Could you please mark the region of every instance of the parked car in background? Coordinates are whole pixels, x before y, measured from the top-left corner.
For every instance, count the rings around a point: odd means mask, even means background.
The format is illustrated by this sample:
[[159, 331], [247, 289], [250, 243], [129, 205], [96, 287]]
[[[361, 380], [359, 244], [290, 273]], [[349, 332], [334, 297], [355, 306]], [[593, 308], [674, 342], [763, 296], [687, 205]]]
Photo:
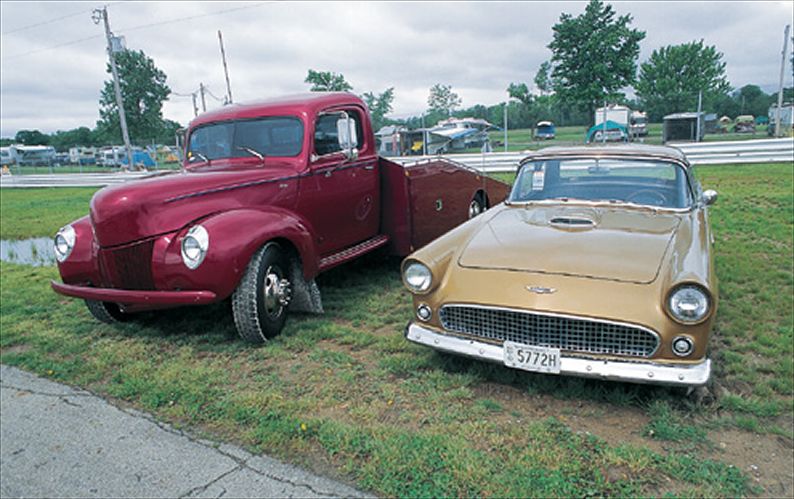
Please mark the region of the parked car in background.
[[717, 288], [707, 207], [718, 197], [715, 191], [703, 191], [681, 151], [668, 147], [623, 145], [542, 149], [521, 161], [513, 189], [505, 203], [466, 223], [408, 256], [401, 265], [404, 284], [413, 295], [414, 317], [405, 328], [407, 340], [443, 351], [495, 362], [527, 371], [646, 383], [693, 386], [707, 383], [711, 372], [708, 345], [717, 306]]
[[736, 118], [733, 128], [733, 132], [738, 133], [756, 133], [756, 126], [754, 117], [751, 115], [741, 115]]
[[548, 140], [556, 138], [556, 129], [554, 123], [550, 121], [541, 121], [537, 123], [535, 131], [535, 140]]

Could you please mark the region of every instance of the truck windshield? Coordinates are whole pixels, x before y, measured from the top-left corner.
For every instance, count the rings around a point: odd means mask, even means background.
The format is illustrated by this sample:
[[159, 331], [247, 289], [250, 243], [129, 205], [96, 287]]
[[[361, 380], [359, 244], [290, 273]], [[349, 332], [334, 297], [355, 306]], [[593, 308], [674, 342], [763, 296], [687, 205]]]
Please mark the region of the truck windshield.
[[188, 154], [188, 161], [192, 163], [225, 158], [252, 157], [252, 150], [264, 156], [289, 157], [297, 156], [301, 152], [303, 139], [303, 124], [299, 119], [291, 117], [269, 117], [264, 118], [234, 121], [228, 121], [200, 126], [191, 132], [189, 141]]
[[683, 167], [669, 162], [632, 159], [593, 158], [589, 159], [562, 159], [528, 162], [521, 167], [509, 200], [516, 203], [551, 200], [576, 200], [631, 204], [665, 208], [688, 208], [691, 204], [692, 196], [686, 172]]

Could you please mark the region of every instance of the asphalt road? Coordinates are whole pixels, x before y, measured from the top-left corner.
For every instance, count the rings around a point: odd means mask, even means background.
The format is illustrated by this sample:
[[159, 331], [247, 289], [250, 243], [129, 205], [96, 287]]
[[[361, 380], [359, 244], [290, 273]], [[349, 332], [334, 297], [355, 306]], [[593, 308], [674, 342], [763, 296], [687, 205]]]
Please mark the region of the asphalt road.
[[266, 456], [255, 456], [238, 447], [204, 441], [157, 421], [147, 414], [114, 406], [93, 394], [41, 378], [21, 370], [3, 365], [0, 372], [0, 496], [9, 497], [365, 497], [363, 493], [343, 484], [318, 476]]

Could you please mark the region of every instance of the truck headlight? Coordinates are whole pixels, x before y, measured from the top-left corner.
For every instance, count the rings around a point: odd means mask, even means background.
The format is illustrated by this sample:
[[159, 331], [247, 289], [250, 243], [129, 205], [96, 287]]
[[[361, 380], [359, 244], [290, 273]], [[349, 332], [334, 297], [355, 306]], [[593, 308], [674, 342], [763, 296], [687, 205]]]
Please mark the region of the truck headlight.
[[71, 253], [75, 245], [76, 239], [76, 233], [74, 229], [70, 224], [61, 228], [56, 234], [54, 238], [53, 245], [54, 253], [57, 261], [62, 262], [66, 260]]
[[672, 317], [677, 321], [684, 324], [694, 324], [700, 322], [706, 318], [710, 311], [710, 301], [708, 293], [702, 288], [696, 285], [682, 285], [674, 290], [669, 296], [668, 301], [668, 310]]
[[190, 269], [196, 269], [203, 261], [207, 252], [209, 244], [209, 238], [206, 229], [200, 225], [196, 225], [190, 229], [182, 240], [181, 247], [181, 253], [184, 264]]
[[424, 293], [430, 289], [432, 282], [432, 274], [429, 268], [425, 265], [417, 261], [412, 261], [404, 267], [403, 278], [405, 284], [409, 290], [415, 293]]

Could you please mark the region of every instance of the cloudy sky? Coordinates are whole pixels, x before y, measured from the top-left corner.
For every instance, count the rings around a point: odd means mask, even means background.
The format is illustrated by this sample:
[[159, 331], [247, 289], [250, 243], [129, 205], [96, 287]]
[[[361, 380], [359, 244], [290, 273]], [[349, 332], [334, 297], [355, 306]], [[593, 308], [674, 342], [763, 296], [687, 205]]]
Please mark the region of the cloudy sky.
[[[168, 76], [167, 83], [175, 93], [190, 94], [203, 82], [216, 97], [224, 97], [225, 84], [216, 31], [223, 30], [233, 95], [235, 102], [309, 90], [303, 81], [309, 68], [342, 72], [357, 93], [395, 87], [394, 116], [418, 115], [426, 106], [428, 90], [435, 83], [451, 84], [465, 105], [501, 103], [509, 82], [531, 82], [540, 63], [550, 58], [551, 28], [563, 12], [579, 15], [586, 2], [426, 2], [363, 3], [327, 2], [111, 2], [107, 4], [112, 31], [125, 37], [128, 48], [143, 50]], [[103, 4], [88, 2], [16, 2], [0, 1], [0, 136], [9, 137], [21, 129], [37, 129], [47, 132], [96, 125], [99, 93], [107, 74], [104, 31], [92, 22], [91, 11]], [[634, 27], [647, 31], [639, 61], [644, 61], [656, 47], [701, 39], [723, 52], [729, 80], [735, 88], [752, 82], [771, 92], [777, 87], [784, 26], [794, 18], [794, 1], [611, 2], [619, 14], [632, 14]], [[193, 116], [192, 99], [173, 95], [164, 108], [164, 115], [185, 125]], [[792, 86], [791, 67], [786, 68], [786, 86]], [[221, 104], [208, 96], [208, 109]]]

